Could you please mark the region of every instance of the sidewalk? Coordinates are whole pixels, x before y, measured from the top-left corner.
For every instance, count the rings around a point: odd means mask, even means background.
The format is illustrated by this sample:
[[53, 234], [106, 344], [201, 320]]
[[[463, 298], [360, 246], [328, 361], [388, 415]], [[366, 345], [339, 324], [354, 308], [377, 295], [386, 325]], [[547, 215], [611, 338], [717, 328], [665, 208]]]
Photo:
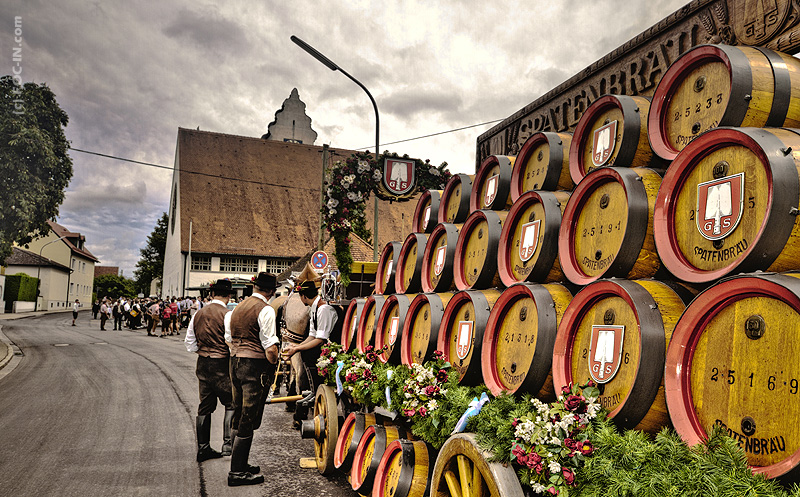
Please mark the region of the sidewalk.
[[[0, 314], [0, 371], [7, 366], [15, 356], [14, 349], [15, 347], [2, 332], [2, 322], [32, 317], [45, 316], [43, 315], [64, 313], [71, 314], [72, 309], [60, 309], [60, 310], [13, 313], [6, 313]], [[78, 313], [90, 312], [90, 309], [81, 309]]]

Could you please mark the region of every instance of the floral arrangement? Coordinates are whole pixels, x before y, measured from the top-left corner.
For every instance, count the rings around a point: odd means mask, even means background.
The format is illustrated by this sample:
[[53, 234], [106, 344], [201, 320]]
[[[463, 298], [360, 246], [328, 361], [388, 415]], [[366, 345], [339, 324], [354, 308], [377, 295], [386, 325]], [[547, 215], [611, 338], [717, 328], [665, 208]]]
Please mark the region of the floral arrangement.
[[350, 354], [345, 363], [342, 373], [343, 379], [342, 383], [344, 391], [348, 392], [353, 399], [360, 404], [371, 405], [372, 389], [378, 378], [377, 374], [382, 365], [378, 360], [378, 353], [381, 351], [376, 351], [372, 345], [368, 345], [363, 353], [356, 351]]
[[347, 361], [348, 355], [342, 352], [342, 347], [339, 343], [329, 341], [322, 345], [320, 356], [317, 361], [318, 374], [324, 378], [326, 383], [333, 386], [336, 386], [335, 375], [338, 361]]
[[442, 360], [442, 355], [440, 351], [435, 351], [436, 359], [423, 365], [412, 362], [410, 375], [402, 387], [404, 400], [400, 408], [405, 417], [410, 418], [416, 416], [425, 417], [438, 409], [440, 400], [447, 392], [446, 384], [449, 378], [448, 369], [450, 369], [450, 364]]

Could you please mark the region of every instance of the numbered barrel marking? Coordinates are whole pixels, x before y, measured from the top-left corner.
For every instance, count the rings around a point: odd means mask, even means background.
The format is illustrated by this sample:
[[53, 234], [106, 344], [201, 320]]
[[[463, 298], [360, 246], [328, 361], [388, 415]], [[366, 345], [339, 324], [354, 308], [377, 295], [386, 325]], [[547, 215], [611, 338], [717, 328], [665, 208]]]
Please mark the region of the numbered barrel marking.
[[[616, 136], [614, 143], [614, 148], [609, 158], [605, 163], [607, 165], [613, 165], [619, 151], [620, 144], [622, 143], [622, 139], [624, 116], [622, 109], [614, 105], [604, 112], [598, 113], [586, 134], [589, 138], [581, 152], [582, 156], [582, 162], [584, 169], [584, 175], [589, 172], [594, 168], [592, 159], [593, 151], [593, 143], [592, 138], [596, 130], [613, 121], [618, 121]], [[627, 166], [625, 163], [620, 165]]]
[[526, 297], [517, 300], [508, 308], [497, 336], [495, 347], [496, 371], [505, 389], [514, 392], [525, 379], [535, 354], [539, 327], [538, 322], [539, 318], [536, 304], [533, 299]]
[[395, 493], [397, 489], [402, 469], [402, 451], [394, 451], [386, 465], [387, 469], [385, 479], [383, 483], [383, 497], [394, 497]]
[[489, 244], [490, 240], [488, 223], [484, 217], [481, 220], [473, 224], [466, 241], [462, 266], [465, 279], [469, 286], [474, 285], [478, 279], [485, 264], [487, 255], [489, 251]]
[[411, 326], [412, 331], [410, 344], [412, 358], [413, 362], [420, 364], [424, 363], [424, 358], [428, 347], [431, 334], [431, 308], [429, 302], [425, 302], [418, 310], [415, 314]]
[[[626, 399], [636, 379], [639, 363], [639, 351], [641, 344], [641, 339], [638, 331], [638, 322], [634, 311], [621, 297], [613, 296], [598, 301], [586, 312], [577, 329], [572, 347], [571, 375], [575, 382], [583, 382], [591, 378], [589, 370], [591, 347], [592, 325], [623, 325], [625, 329], [619, 368], [613, 379], [606, 383], [599, 401], [607, 410], [612, 411]], [[613, 322], [609, 322], [608, 316], [613, 316]]]
[[416, 268], [417, 260], [418, 244], [415, 237], [409, 243], [408, 249], [406, 253], [406, 257], [404, 261], [403, 270], [403, 284], [406, 289], [410, 287]]
[[589, 197], [578, 216], [574, 228], [574, 246], [573, 251], [575, 260], [586, 275], [591, 277], [600, 275], [607, 271], [620, 249], [628, 219], [628, 213], [625, 190], [622, 184], [618, 182], [606, 182], [596, 188]]
[[[672, 221], [678, 248], [685, 259], [696, 268], [705, 271], [711, 271], [734, 266], [737, 259], [743, 258], [746, 254], [746, 249], [755, 242], [766, 218], [769, 197], [769, 188], [766, 170], [763, 163], [751, 149], [738, 145], [730, 145], [709, 153], [688, 173], [680, 191], [676, 197], [676, 207]], [[741, 219], [737, 227], [725, 238], [715, 241], [709, 240], [702, 235], [697, 227], [698, 219], [698, 185], [721, 176], [730, 176], [744, 172], [744, 190]], [[732, 198], [731, 202], [739, 202], [739, 198]], [[700, 223], [714, 221], [701, 219]], [[709, 215], [707, 211], [704, 217]]]
[[455, 222], [461, 203], [462, 185], [459, 183], [453, 187], [450, 194], [447, 199], [446, 207], [444, 217], [444, 222], [451, 223]]
[[691, 365], [692, 401], [702, 427], [710, 434], [713, 424], [722, 424], [744, 449], [750, 465], [766, 466], [788, 457], [800, 448], [800, 426], [790, 420], [790, 413], [800, 412], [800, 362], [787, 359], [800, 356], [800, 337], [796, 332], [800, 327], [800, 315], [786, 303], [774, 298], [753, 297], [740, 300], [720, 310], [705, 327], [695, 349]]
[[524, 165], [521, 172], [521, 191], [525, 192], [540, 189], [542, 189], [550, 166], [550, 144], [546, 141], [542, 141], [532, 152], [531, 157]]
[[[510, 251], [507, 255], [512, 273], [518, 281], [524, 281], [530, 273], [541, 252], [543, 245], [542, 241], [545, 235], [545, 211], [542, 202], [537, 202], [524, 209], [518, 217], [519, 221], [514, 228]], [[523, 261], [520, 255], [520, 244], [523, 242], [522, 237], [523, 226], [528, 223], [540, 220], [535, 252], [527, 260]], [[566, 203], [562, 202], [562, 209]]]

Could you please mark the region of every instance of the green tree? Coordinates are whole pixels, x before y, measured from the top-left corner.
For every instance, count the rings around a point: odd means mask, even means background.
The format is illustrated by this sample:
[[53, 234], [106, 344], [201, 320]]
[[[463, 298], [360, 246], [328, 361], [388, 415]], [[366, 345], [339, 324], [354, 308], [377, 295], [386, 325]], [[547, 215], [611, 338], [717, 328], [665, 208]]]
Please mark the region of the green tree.
[[158, 221], [152, 233], [148, 236], [147, 243], [144, 249], [140, 249], [141, 259], [137, 262], [134, 274], [136, 283], [135, 287], [138, 292], [148, 294], [152, 280], [161, 277], [163, 273], [163, 269], [169, 219], [168, 215], [165, 211]]
[[10, 255], [12, 243], [28, 244], [36, 234], [48, 233], [49, 228], [45, 221], [57, 217], [59, 207], [64, 199], [64, 192], [73, 174], [72, 161], [67, 152], [69, 144], [63, 132], [68, 123], [68, 116], [59, 106], [53, 93], [46, 84], [25, 83], [22, 87], [19, 82], [10, 76], [3, 76], [0, 80], [2, 95], [0, 102], [0, 265]]
[[94, 287], [97, 294], [97, 298], [101, 299], [104, 297], [116, 298], [121, 296], [130, 298], [135, 297], [136, 293], [134, 281], [123, 276], [115, 275], [102, 275], [94, 278]]

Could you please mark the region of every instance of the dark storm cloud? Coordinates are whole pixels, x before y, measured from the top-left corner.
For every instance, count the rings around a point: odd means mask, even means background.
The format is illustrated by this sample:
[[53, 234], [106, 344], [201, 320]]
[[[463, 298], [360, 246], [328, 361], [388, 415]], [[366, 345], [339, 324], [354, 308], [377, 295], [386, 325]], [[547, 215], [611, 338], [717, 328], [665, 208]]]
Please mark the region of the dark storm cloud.
[[174, 18], [162, 31], [166, 36], [190, 41], [202, 49], [217, 52], [222, 51], [231, 54], [249, 46], [247, 38], [239, 24], [223, 16], [216, 7], [206, 6], [200, 11], [183, 8], [176, 14]]
[[456, 118], [461, 114], [463, 103], [462, 98], [455, 93], [456, 89], [449, 90], [436, 88], [413, 87], [402, 89], [381, 99], [381, 109], [399, 119], [406, 119], [410, 120], [421, 115], [430, 116], [434, 114], [442, 114], [448, 119]]

